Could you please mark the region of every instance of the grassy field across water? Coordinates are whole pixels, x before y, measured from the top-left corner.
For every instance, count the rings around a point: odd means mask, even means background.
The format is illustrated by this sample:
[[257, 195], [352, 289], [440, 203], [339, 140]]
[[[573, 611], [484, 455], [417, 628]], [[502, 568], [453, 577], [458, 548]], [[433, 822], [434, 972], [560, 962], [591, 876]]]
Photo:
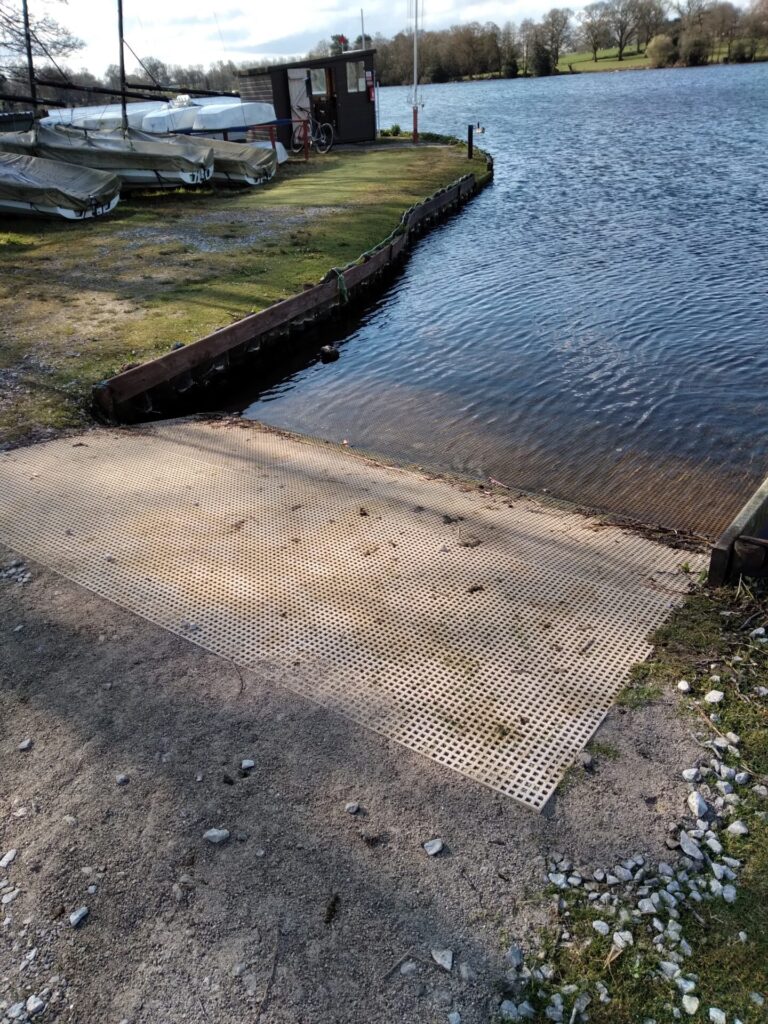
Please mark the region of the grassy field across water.
[[484, 173], [486, 160], [478, 156], [470, 163], [462, 146], [411, 147], [390, 145], [343, 151], [283, 165], [273, 183], [244, 192], [202, 191], [159, 193], [126, 199], [108, 219], [74, 223], [5, 217], [0, 223], [0, 446], [46, 436], [48, 431], [81, 426], [89, 420], [90, 386], [128, 365], [143, 362], [301, 290], [304, 284], [317, 282], [331, 267], [346, 264], [387, 236], [409, 206], [468, 172]]

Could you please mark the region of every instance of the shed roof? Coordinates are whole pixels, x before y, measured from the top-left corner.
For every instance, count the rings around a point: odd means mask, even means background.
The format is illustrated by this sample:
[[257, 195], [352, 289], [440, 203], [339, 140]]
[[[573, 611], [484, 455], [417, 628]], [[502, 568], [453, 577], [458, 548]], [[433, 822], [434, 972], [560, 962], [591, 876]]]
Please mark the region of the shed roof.
[[315, 58], [307, 58], [280, 64], [272, 64], [243, 69], [237, 72], [239, 77], [245, 77], [268, 73], [274, 70], [284, 70], [296, 68], [313, 68], [324, 67], [330, 64], [347, 62], [351, 60], [358, 60], [367, 56], [371, 56], [377, 53], [376, 49], [365, 49], [363, 50], [349, 50], [339, 54]]

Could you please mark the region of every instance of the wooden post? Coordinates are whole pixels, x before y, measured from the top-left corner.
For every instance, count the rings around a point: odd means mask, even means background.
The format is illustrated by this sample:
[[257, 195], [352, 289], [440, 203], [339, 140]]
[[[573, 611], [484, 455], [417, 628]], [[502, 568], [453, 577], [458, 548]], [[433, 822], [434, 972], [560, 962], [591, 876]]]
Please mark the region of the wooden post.
[[467, 131], [467, 141], [468, 159], [471, 160], [473, 159], [473, 142], [474, 128], [473, 124], [469, 124]]
[[418, 117], [418, 106], [414, 104], [413, 109], [413, 143], [418, 144], [419, 140]]

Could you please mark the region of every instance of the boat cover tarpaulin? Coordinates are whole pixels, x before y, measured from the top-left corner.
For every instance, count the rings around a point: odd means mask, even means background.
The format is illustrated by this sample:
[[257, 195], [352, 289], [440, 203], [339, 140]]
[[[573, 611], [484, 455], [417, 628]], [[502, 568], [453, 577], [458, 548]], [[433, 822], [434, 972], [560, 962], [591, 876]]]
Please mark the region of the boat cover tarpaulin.
[[[274, 176], [277, 166], [277, 154], [273, 148], [266, 149], [250, 144], [234, 143], [216, 139], [204, 139], [181, 135], [162, 135], [162, 142], [179, 145], [184, 147], [197, 146], [202, 150], [213, 150], [215, 180], [254, 184], [268, 180]], [[145, 132], [129, 129], [128, 136], [137, 141], [157, 141], [157, 137]]]
[[74, 211], [79, 214], [91, 214], [95, 209], [110, 205], [120, 191], [120, 179], [115, 175], [92, 169], [24, 155], [0, 152], [0, 202], [25, 203], [41, 207]]
[[28, 132], [0, 134], [0, 151], [21, 153], [107, 171], [120, 175], [126, 183], [136, 183], [132, 173], [144, 171], [160, 176], [167, 172], [169, 176], [178, 175], [202, 175], [203, 181], [212, 174], [213, 154], [209, 147], [169, 145], [156, 138], [151, 141], [133, 140], [120, 131], [86, 132], [63, 126], [49, 127], [41, 126]]
[[275, 110], [273, 105], [267, 103], [253, 102], [235, 104], [219, 104], [198, 108], [193, 127], [195, 131], [219, 131], [243, 129], [255, 125], [267, 124], [275, 120]]

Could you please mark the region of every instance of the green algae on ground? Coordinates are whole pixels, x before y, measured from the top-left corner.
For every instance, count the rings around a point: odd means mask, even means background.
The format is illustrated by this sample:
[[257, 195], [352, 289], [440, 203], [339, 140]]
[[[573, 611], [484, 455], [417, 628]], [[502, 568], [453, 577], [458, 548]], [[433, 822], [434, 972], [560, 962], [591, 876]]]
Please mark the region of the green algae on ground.
[[468, 172], [484, 173], [485, 157], [479, 154], [471, 163], [461, 146], [383, 146], [332, 153], [321, 158], [284, 165], [273, 183], [244, 192], [179, 191], [134, 197], [121, 204], [110, 218], [78, 224], [9, 218], [0, 234], [0, 312], [4, 326], [0, 340], [0, 443], [16, 443], [53, 429], [82, 426], [87, 420], [91, 385], [125, 367], [161, 355], [178, 343], [187, 344], [223, 325], [302, 290], [334, 266], [346, 264], [387, 236], [409, 206]]

